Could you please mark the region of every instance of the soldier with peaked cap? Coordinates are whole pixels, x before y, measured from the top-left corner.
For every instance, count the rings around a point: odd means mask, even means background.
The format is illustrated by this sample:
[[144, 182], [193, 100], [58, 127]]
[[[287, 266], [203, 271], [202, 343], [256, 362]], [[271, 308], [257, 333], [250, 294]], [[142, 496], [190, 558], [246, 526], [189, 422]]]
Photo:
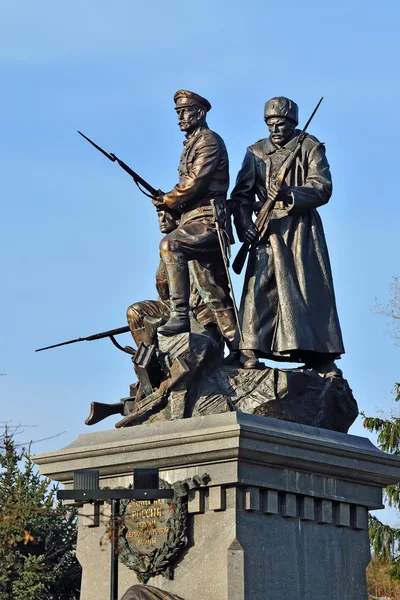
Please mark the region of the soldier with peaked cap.
[[[329, 202], [332, 191], [331, 177], [323, 143], [313, 136], [307, 134], [297, 159], [279, 192], [266, 235], [256, 248], [250, 251], [240, 309], [240, 315], [244, 339], [240, 342], [241, 362], [245, 368], [257, 368], [259, 356], [282, 361], [305, 362], [306, 366], [332, 376], [342, 374], [334, 362], [344, 351], [335, 298], [329, 257], [322, 224], [317, 208]], [[295, 149], [298, 135], [298, 106], [286, 97], [275, 97], [265, 104], [264, 118], [270, 133], [268, 138], [262, 139], [248, 148], [231, 197], [234, 204], [235, 223], [240, 240], [252, 244], [258, 237], [252, 216], [267, 199], [268, 190], [277, 191], [276, 179], [286, 158]]]
[[236, 326], [227, 278], [225, 273], [210, 200], [214, 198], [215, 204], [223, 215], [226, 215], [226, 196], [229, 185], [228, 157], [225, 145], [221, 137], [209, 129], [206, 122], [206, 114], [211, 108], [211, 104], [204, 98], [190, 91], [179, 90], [174, 97], [180, 130], [185, 132], [186, 138], [178, 167], [179, 181], [172, 190], [153, 201], [158, 209], [171, 209], [181, 214], [178, 227], [162, 239], [160, 246], [160, 254], [166, 270], [170, 297], [171, 318], [157, 330], [163, 335], [169, 336], [190, 331], [189, 310], [190, 288], [188, 262], [191, 261], [191, 273], [194, 282], [204, 302], [214, 315], [217, 324], [228, 345], [232, 344]]

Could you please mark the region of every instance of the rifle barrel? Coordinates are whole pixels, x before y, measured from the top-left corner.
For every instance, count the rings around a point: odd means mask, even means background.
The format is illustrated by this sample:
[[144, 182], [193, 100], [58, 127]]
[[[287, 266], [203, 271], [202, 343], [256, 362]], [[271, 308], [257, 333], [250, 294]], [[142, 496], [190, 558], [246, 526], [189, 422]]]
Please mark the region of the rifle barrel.
[[89, 341], [106, 338], [106, 337], [110, 337], [112, 335], [118, 335], [129, 332], [130, 330], [129, 326], [123, 326], [125, 327], [118, 328], [116, 329], [103, 332], [89, 336], [86, 338], [82, 338], [85, 340]]
[[302, 137], [304, 137], [308, 128], [318, 109], [324, 98], [322, 96], [315, 108], [300, 134], [299, 139], [300, 140], [302, 141]]
[[117, 162], [121, 168], [133, 178], [137, 186], [141, 186], [151, 194], [151, 197], [156, 197], [158, 194], [160, 192], [153, 187], [145, 180], [141, 177], [126, 164], [113, 153], [108, 153], [84, 134], [78, 130], [78, 133], [106, 157], [113, 162]]
[[78, 129], [78, 133], [106, 157], [113, 162], [115, 162], [116, 159], [113, 155], [108, 153], [95, 143], [89, 138], [81, 132]]
[[86, 339], [84, 338], [76, 338], [78, 339], [71, 340], [64, 342], [37, 349], [36, 348], [35, 352], [39, 352], [44, 350], [51, 349], [57, 347], [83, 341]]
[[158, 191], [139, 175], [134, 171], [125, 163], [114, 154], [112, 152], [111, 155], [118, 163], [120, 167], [132, 177], [137, 185], [141, 185], [152, 197], [157, 197]]
[[87, 337], [71, 340], [41, 348], [35, 350], [35, 352], [38, 352], [53, 348], [75, 343], [85, 341], [91, 341], [108, 337], [118, 335], [129, 332], [130, 330], [129, 326], [124, 326], [116, 329], [98, 333]]

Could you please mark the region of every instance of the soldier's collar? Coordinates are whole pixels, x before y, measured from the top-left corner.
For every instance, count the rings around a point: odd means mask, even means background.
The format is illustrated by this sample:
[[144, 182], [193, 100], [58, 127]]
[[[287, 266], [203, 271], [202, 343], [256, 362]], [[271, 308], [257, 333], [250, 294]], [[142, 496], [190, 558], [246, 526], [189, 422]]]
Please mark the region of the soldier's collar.
[[186, 141], [185, 139], [184, 143], [191, 141], [195, 138], [203, 131], [208, 129], [208, 128], [207, 124], [203, 124], [205, 125], [200, 126], [188, 134], [186, 134]]
[[268, 155], [283, 150], [293, 151], [296, 147], [298, 135], [300, 134], [300, 130], [295, 129], [295, 136], [286, 144], [281, 148], [279, 148], [272, 143], [270, 136], [269, 138], [265, 138], [264, 142], [263, 149], [264, 154]]

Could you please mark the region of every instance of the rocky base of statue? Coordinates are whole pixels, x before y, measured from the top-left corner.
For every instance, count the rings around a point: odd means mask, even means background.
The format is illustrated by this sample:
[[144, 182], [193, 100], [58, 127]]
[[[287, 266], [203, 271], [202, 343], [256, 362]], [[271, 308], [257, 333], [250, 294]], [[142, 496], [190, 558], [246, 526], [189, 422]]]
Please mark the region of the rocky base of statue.
[[283, 369], [267, 367], [252, 370], [223, 365], [220, 348], [209, 336], [199, 333], [185, 333], [170, 337], [159, 337], [159, 360], [163, 362], [163, 368], [169, 375], [159, 388], [146, 396], [140, 395], [126, 399], [124, 419], [117, 423], [117, 427], [125, 427], [147, 422], [152, 422], [237, 411], [343, 432], [347, 432], [358, 414], [358, 407], [347, 381], [341, 377], [320, 374], [316, 370], [303, 368]]
[[[186, 333], [176, 336], [159, 338], [159, 348], [167, 366], [172, 371], [175, 364], [185, 365], [187, 370], [178, 382], [167, 391], [162, 404], [154, 402], [159, 397], [157, 391], [142, 402], [153, 406], [136, 423], [162, 421], [185, 417], [200, 416], [235, 411], [239, 411], [346, 433], [358, 414], [357, 403], [346, 380], [337, 376], [333, 377], [325, 376], [312, 369], [279, 369], [266, 366], [262, 369], [244, 369], [222, 365], [220, 350], [210, 337], [199, 334]], [[135, 420], [128, 416], [125, 420], [130, 424], [135, 424]]]
[[[191, 416], [189, 396], [192, 390], [197, 389], [201, 378], [210, 374], [222, 364], [222, 358], [221, 349], [213, 339], [205, 333], [184, 333], [168, 337], [158, 336], [157, 357], [161, 370], [166, 376], [157, 388], [152, 390], [147, 394], [143, 393], [144, 386], [131, 386], [131, 396], [122, 400], [124, 408], [123, 412], [126, 416], [116, 424], [117, 428], [135, 425], [145, 422], [150, 422], [179, 419]], [[142, 379], [146, 378], [145, 372]], [[140, 371], [136, 370], [140, 377]]]
[[266, 367], [262, 370], [248, 370], [224, 366], [210, 376], [201, 379], [200, 383], [195, 390], [191, 390], [192, 416], [221, 413], [232, 410], [299, 423], [346, 433], [358, 414], [357, 404], [347, 381], [341, 377], [330, 377], [322, 375], [313, 369], [281, 369]]

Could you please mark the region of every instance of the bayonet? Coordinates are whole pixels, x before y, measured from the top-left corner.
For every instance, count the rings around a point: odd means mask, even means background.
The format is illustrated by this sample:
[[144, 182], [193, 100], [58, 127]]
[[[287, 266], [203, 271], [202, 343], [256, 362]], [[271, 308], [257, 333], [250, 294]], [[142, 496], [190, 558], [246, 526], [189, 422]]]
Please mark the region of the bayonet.
[[[78, 133], [106, 157], [113, 162], [117, 162], [122, 169], [130, 175], [133, 179], [135, 183], [143, 194], [151, 198], [156, 198], [162, 194], [161, 190], [157, 190], [152, 186], [145, 180], [134, 171], [125, 163], [120, 159], [113, 153], [108, 153], [84, 134], [78, 130]], [[146, 191], [146, 192], [142, 189], [143, 187]]]
[[111, 342], [119, 349], [131, 355], [135, 353], [133, 349], [129, 347], [123, 347], [116, 341], [114, 336], [129, 332], [130, 330], [129, 326], [126, 326], [119, 328], [91, 335], [91, 336], [70, 340], [34, 350], [38, 352], [79, 342], [86, 341], [91, 341], [106, 338], [110, 338]]

